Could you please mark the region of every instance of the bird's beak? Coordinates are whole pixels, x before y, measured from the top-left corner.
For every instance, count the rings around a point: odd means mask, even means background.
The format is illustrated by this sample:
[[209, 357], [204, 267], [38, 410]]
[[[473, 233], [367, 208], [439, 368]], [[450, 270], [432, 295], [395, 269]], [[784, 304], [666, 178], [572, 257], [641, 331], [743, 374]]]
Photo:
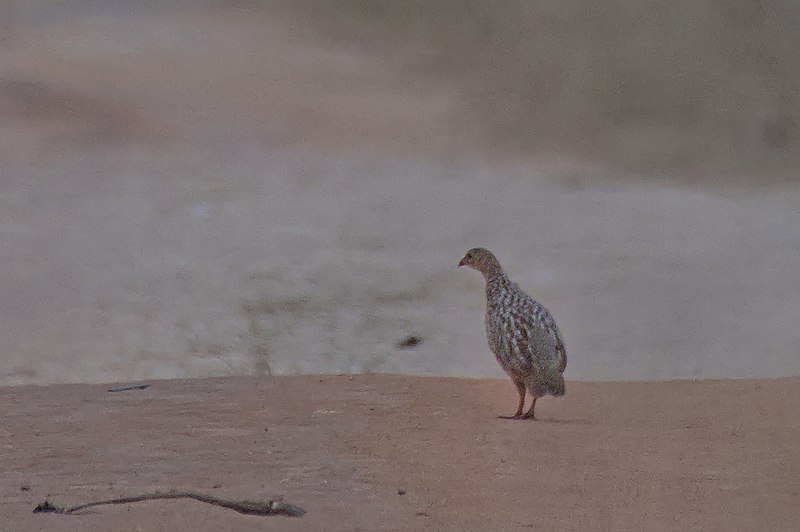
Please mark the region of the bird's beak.
[[462, 258], [458, 265], [458, 267], [459, 267], [463, 266], [467, 264], [467, 257], [465, 256], [466, 257]]

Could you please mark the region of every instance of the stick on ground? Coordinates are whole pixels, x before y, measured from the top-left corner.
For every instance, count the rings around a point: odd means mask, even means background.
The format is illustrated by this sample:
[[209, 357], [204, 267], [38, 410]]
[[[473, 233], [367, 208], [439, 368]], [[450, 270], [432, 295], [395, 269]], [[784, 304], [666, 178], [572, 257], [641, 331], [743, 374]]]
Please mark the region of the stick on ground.
[[301, 516], [306, 512], [302, 508], [282, 501], [278, 499], [266, 501], [260, 500], [228, 500], [200, 493], [188, 491], [170, 491], [165, 493], [159, 492], [136, 495], [86, 503], [67, 508], [59, 507], [52, 504], [47, 500], [37, 506], [32, 512], [37, 513], [49, 513], [70, 514], [94, 506], [113, 504], [126, 504], [150, 500], [187, 498], [231, 509], [243, 514], [256, 515], [274, 515]]

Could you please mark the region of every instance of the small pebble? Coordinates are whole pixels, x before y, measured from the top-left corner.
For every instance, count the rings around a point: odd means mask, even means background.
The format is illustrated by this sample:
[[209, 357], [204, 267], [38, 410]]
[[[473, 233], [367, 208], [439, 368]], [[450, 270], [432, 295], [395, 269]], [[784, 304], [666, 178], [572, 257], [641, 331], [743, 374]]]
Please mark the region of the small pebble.
[[409, 349], [417, 347], [422, 344], [422, 338], [414, 335], [410, 335], [405, 338], [397, 343], [396, 347], [400, 349]]

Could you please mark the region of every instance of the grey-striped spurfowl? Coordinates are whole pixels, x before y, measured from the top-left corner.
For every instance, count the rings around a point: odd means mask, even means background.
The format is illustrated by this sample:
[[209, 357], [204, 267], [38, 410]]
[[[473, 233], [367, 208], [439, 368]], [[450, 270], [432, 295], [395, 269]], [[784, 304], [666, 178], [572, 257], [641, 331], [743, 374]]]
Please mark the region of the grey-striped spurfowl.
[[[515, 283], [511, 281], [493, 254], [484, 248], [475, 248], [468, 251], [458, 266], [468, 266], [482, 273], [486, 283], [486, 330], [490, 349], [504, 370], [514, 382], [519, 394], [519, 406], [514, 416], [499, 416], [509, 419], [522, 419], [533, 418], [537, 398], [546, 395], [560, 396], [565, 394], [565, 384], [563, 374], [568, 361], [562, 337], [553, 318], [547, 309], [527, 294]], [[526, 390], [532, 395], [533, 401], [528, 411], [523, 415]]]

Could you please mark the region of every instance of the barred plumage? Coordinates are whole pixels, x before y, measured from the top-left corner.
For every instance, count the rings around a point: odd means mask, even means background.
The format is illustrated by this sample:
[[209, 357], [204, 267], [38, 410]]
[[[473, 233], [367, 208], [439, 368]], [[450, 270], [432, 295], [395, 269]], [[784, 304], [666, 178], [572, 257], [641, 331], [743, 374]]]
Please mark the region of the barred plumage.
[[[518, 285], [510, 280], [492, 253], [482, 248], [474, 248], [468, 252], [459, 264], [469, 266], [481, 272], [486, 280], [486, 330], [490, 349], [504, 370], [514, 382], [520, 396], [518, 409], [512, 418], [534, 418], [535, 400], [545, 395], [561, 396], [566, 392], [563, 374], [568, 361], [562, 337], [553, 318], [546, 308], [524, 292]], [[529, 410], [523, 415], [526, 390], [533, 396], [533, 402]]]

